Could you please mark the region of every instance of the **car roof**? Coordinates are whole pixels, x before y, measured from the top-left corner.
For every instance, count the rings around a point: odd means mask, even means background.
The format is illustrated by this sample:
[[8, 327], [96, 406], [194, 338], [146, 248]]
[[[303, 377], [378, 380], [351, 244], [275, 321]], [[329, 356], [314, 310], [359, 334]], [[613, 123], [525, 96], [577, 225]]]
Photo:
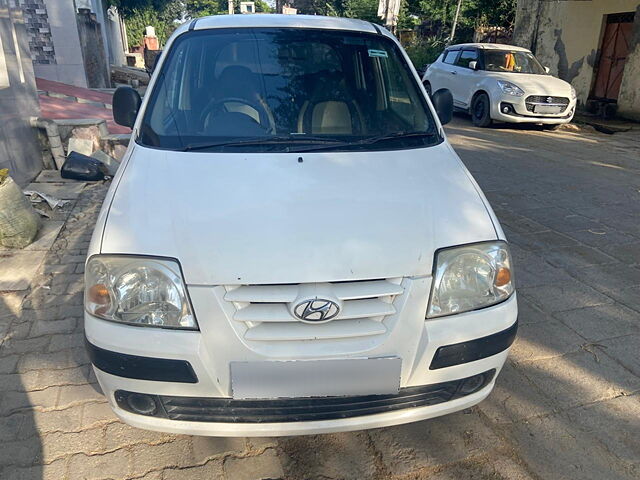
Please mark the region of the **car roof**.
[[503, 44], [489, 43], [466, 43], [462, 44], [450, 45], [447, 49], [471, 48], [475, 48], [487, 50], [506, 50], [521, 51], [530, 52], [530, 50], [522, 47], [510, 45]]
[[180, 30], [194, 29], [199, 30], [221, 28], [266, 27], [297, 28], [331, 29], [336, 30], [354, 31], [370, 33], [388, 33], [383, 27], [375, 26], [370, 22], [354, 19], [333, 17], [302, 15], [262, 14], [241, 14], [237, 15], [218, 15], [198, 18], [181, 26]]

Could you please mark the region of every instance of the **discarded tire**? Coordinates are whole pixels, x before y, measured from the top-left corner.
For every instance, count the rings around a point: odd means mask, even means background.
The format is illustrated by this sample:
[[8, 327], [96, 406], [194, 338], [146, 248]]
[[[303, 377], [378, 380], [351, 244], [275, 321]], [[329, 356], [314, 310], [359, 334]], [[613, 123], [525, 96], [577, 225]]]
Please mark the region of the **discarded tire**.
[[21, 190], [12, 179], [13, 178], [6, 176], [3, 181], [0, 177], [0, 244], [9, 248], [23, 248], [29, 245], [33, 240], [38, 232], [39, 222], [39, 217]]

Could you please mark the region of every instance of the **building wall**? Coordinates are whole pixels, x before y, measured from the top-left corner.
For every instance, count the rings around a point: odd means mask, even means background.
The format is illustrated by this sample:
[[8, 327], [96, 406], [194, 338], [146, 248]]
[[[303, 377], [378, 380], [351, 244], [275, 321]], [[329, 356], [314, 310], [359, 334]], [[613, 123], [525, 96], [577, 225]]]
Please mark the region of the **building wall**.
[[0, 168], [9, 168], [11, 176], [22, 186], [35, 177], [42, 167], [42, 157], [34, 129], [30, 126], [29, 117], [39, 117], [39, 109], [27, 34], [21, 8], [17, 5], [16, 0], [0, 0]]
[[82, 53], [76, 20], [76, 10], [73, 0], [44, 0], [46, 4], [49, 26], [55, 51], [55, 62], [48, 64], [34, 64], [34, 70], [37, 77], [83, 87], [87, 86]]
[[640, 5], [638, 5], [636, 11], [631, 43], [621, 87], [620, 94], [618, 100], [618, 113], [622, 116], [640, 121]]
[[[572, 0], [560, 1], [538, 0], [518, 0], [513, 40], [514, 44], [529, 48], [534, 52], [544, 66], [548, 66], [553, 74], [571, 83], [576, 90], [580, 104], [584, 105], [590, 93], [597, 63], [605, 15], [637, 11], [640, 0]], [[618, 101], [619, 113], [628, 116], [640, 116], [640, 99], [637, 92], [640, 87], [640, 48], [638, 44], [640, 25], [640, 14], [636, 13], [634, 27], [636, 42], [632, 45], [625, 69], [621, 91]]]

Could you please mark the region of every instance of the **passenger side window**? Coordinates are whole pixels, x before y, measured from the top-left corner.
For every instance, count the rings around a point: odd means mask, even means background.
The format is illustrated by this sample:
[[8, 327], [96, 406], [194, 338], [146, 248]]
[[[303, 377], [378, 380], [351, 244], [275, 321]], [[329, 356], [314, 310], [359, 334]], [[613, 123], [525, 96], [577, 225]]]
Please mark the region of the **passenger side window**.
[[478, 55], [476, 50], [463, 50], [456, 62], [456, 66], [465, 68], [469, 68], [469, 61], [477, 61]]
[[444, 57], [443, 62], [447, 64], [454, 64], [459, 52], [459, 50], [452, 50], [446, 52]]

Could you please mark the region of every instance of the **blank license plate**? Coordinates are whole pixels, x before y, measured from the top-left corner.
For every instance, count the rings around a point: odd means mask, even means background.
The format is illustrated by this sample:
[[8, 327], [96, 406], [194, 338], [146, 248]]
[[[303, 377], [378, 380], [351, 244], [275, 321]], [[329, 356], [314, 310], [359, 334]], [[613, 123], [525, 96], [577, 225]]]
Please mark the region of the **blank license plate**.
[[541, 105], [536, 105], [534, 108], [534, 112], [536, 113], [551, 114], [556, 114], [561, 112], [562, 111], [562, 107], [557, 106]]
[[294, 361], [252, 362], [231, 362], [231, 371], [233, 399], [254, 399], [341, 396], [353, 395], [392, 394], [398, 393], [401, 373], [401, 359], [396, 357], [386, 357], [382, 358]]

